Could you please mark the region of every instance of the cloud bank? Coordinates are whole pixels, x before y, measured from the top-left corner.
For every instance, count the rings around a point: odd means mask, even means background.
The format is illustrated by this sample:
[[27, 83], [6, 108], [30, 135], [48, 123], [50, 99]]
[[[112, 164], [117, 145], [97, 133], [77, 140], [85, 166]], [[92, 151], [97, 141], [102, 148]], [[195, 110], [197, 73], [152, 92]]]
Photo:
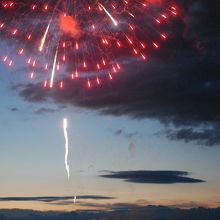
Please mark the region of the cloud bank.
[[[102, 220], [123, 220], [127, 219], [136, 220], [159, 220], [163, 219], [182, 220], [188, 219], [191, 220], [220, 220], [220, 208], [212, 209], [199, 208], [187, 209], [184, 210], [175, 208], [171, 208], [163, 206], [150, 206], [142, 207], [127, 205], [121, 206], [120, 204], [117, 208], [117, 206], [111, 211], [79, 211], [63, 213], [47, 212], [42, 212], [23, 210], [0, 210], [0, 219], [3, 220], [42, 220], [40, 219], [49, 220], [55, 219], [60, 220], [70, 220], [74, 219], [83, 220], [89, 219], [93, 220], [97, 219]], [[23, 217], [17, 217], [22, 216]]]

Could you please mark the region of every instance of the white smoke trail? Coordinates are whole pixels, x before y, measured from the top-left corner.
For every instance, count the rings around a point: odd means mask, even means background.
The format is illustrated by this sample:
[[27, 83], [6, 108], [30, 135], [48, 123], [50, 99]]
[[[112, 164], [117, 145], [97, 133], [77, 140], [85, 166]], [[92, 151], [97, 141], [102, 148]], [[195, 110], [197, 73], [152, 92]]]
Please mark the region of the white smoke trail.
[[69, 172], [68, 157], [68, 152], [69, 148], [68, 137], [67, 129], [68, 127], [67, 118], [64, 118], [63, 121], [63, 127], [65, 142], [65, 167], [67, 172], [68, 180], [70, 175]]

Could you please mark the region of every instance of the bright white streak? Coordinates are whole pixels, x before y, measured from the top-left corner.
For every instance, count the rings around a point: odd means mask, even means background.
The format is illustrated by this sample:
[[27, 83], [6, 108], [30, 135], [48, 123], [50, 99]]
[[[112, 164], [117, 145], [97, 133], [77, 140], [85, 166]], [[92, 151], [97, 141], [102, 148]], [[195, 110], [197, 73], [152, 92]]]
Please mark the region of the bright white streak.
[[135, 18], [135, 17], [132, 13], [128, 12], [128, 13], [131, 17]]
[[75, 195], [73, 201], [75, 205], [76, 201], [77, 197]]
[[100, 2], [99, 4], [103, 9], [105, 12], [109, 17], [112, 21], [115, 26], [118, 26], [118, 23], [108, 11]]
[[70, 175], [69, 172], [68, 157], [68, 152], [69, 148], [68, 137], [67, 129], [68, 127], [67, 118], [64, 118], [63, 121], [63, 127], [65, 142], [65, 167], [67, 172], [68, 180]]
[[52, 70], [50, 84], [50, 88], [54, 87], [53, 86], [54, 79], [56, 67], [56, 64], [58, 52], [58, 48], [57, 47], [54, 59], [53, 67]]
[[39, 51], [42, 52], [45, 42], [49, 29], [50, 25], [50, 23], [49, 23], [46, 29], [43, 37], [42, 36], [41, 44], [39, 48]]

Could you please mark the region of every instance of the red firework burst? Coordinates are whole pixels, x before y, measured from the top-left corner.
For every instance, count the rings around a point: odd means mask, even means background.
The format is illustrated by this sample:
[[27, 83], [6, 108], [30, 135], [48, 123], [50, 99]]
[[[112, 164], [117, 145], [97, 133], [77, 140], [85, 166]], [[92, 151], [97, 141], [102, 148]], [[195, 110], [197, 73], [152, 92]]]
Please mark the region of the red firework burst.
[[[11, 67], [16, 61], [16, 55], [23, 56], [26, 63], [30, 69], [30, 78], [38, 78], [43, 81], [44, 87], [52, 87], [56, 84], [63, 89], [63, 79], [69, 78], [73, 80], [80, 78], [86, 81], [88, 88], [93, 84], [100, 85], [104, 78], [112, 80], [115, 74], [119, 71], [124, 60], [133, 57], [138, 57], [143, 60], [147, 59], [148, 52], [153, 48], [158, 50], [161, 41], [167, 39], [167, 35], [166, 30], [169, 23], [169, 18], [177, 15], [177, 10], [175, 4], [170, 1], [146, 0], [72, 0], [51, 0], [45, 1], [41, 0], [35, 1], [28, 0], [22, 1], [14, 1], [2, 0], [0, 7], [0, 36], [9, 42], [9, 51], [3, 56], [3, 61]], [[40, 74], [45, 71], [48, 74]]]

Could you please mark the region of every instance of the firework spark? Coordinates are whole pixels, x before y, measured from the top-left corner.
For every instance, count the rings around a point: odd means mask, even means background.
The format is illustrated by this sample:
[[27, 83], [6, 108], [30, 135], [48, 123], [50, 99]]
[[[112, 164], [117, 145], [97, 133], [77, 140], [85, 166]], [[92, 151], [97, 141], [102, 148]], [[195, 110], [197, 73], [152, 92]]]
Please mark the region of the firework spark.
[[65, 141], [65, 166], [68, 178], [69, 179], [70, 174], [68, 162], [68, 153], [69, 149], [68, 136], [68, 131], [67, 133], [68, 126], [68, 122], [67, 118], [64, 118], [63, 121], [63, 129]]
[[[121, 0], [117, 1], [111, 0], [73, 0], [75, 1], [67, 0], [14, 0], [12, 1], [0, 1], [0, 38], [10, 42], [8, 49], [7, 54], [3, 54], [2, 60], [9, 66], [16, 65], [15, 53], [25, 58], [24, 60], [31, 72], [41, 72], [30, 78], [43, 80], [44, 87], [56, 85], [60, 85], [60, 89], [64, 87], [64, 79], [70, 79], [74, 80], [81, 78], [89, 88], [94, 84], [100, 85], [104, 78], [112, 80], [117, 73], [122, 70], [121, 63], [129, 57], [139, 58], [145, 61], [151, 51], [159, 49], [162, 41], [169, 39], [167, 32], [167, 27], [172, 27], [170, 24], [171, 18], [178, 14], [178, 9], [172, 0], [166, 0], [162, 1], [156, 0]], [[54, 76], [55, 72], [59, 73], [54, 81]], [[40, 74], [44, 71], [47, 74]]]

